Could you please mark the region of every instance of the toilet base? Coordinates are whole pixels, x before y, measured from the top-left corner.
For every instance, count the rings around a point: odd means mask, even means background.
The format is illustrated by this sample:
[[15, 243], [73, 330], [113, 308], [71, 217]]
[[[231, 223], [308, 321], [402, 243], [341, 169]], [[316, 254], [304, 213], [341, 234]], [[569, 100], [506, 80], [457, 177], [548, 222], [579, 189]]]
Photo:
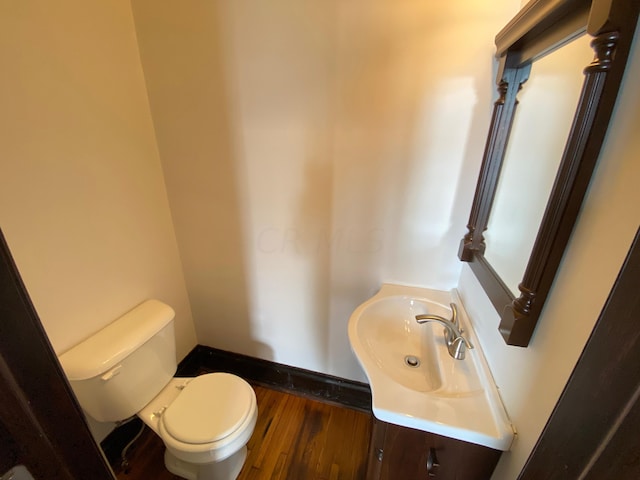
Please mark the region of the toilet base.
[[238, 451], [226, 459], [219, 462], [214, 462], [202, 464], [189, 463], [179, 459], [172, 454], [166, 449], [164, 456], [166, 468], [172, 473], [187, 480], [236, 480], [242, 468], [247, 456], [247, 447], [245, 445]]

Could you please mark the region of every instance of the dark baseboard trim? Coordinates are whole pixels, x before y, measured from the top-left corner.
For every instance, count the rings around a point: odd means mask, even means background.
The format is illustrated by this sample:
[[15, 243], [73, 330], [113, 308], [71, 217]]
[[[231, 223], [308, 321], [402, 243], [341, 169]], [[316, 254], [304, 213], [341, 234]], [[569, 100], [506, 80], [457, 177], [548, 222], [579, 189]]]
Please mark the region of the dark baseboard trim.
[[177, 376], [193, 376], [207, 372], [223, 371], [237, 375], [256, 384], [305, 396], [314, 399], [358, 410], [367, 413], [371, 413], [371, 390], [367, 384], [307, 370], [201, 345], [197, 345], [185, 358], [178, 367]]

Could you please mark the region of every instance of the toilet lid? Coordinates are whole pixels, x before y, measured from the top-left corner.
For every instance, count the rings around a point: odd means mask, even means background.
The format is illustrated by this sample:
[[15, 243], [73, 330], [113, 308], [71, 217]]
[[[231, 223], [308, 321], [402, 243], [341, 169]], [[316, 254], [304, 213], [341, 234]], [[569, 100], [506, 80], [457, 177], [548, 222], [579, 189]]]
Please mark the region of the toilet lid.
[[167, 432], [175, 439], [183, 443], [196, 444], [210, 443], [223, 439], [238, 429], [250, 413], [253, 395], [253, 391], [249, 384], [237, 376], [225, 373], [214, 373], [199, 376], [190, 381], [173, 403], [166, 410], [162, 416], [162, 422]]

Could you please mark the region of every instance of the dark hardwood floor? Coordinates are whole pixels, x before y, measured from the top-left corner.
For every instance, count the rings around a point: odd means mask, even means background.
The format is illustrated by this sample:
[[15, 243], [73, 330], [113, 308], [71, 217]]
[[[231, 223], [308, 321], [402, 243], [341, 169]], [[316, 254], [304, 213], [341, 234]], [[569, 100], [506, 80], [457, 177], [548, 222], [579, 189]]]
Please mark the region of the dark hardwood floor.
[[[253, 435], [248, 444], [248, 456], [238, 480], [272, 479], [276, 480], [361, 480], [365, 478], [366, 459], [371, 427], [371, 416], [358, 411], [259, 386], [254, 384], [258, 405], [258, 421]], [[126, 471], [116, 471], [118, 480], [172, 480], [181, 478], [171, 474], [165, 469], [163, 459], [164, 447], [159, 437], [146, 427], [143, 433], [128, 452], [129, 465]]]

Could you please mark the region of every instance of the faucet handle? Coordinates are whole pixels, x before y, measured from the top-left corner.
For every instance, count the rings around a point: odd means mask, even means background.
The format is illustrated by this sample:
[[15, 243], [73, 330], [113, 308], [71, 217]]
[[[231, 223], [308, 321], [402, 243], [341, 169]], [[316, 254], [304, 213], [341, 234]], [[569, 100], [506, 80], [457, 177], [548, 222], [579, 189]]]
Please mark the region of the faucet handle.
[[452, 313], [451, 322], [453, 324], [458, 328], [460, 333], [464, 333], [464, 331], [461, 327], [459, 323], [458, 316], [457, 308], [456, 304], [452, 302], [450, 305]]

